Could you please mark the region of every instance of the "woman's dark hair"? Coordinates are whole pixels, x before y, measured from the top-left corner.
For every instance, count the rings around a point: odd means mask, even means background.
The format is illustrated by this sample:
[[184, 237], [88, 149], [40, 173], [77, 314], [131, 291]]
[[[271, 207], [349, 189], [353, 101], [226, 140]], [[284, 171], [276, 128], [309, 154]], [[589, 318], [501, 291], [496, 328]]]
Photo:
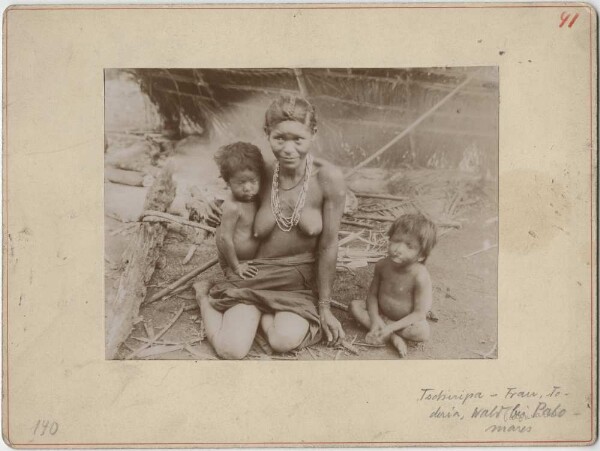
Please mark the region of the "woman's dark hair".
[[416, 237], [420, 246], [420, 255], [423, 259], [423, 263], [425, 262], [436, 243], [437, 237], [437, 229], [436, 225], [422, 214], [418, 213], [406, 214], [400, 216], [393, 222], [388, 231], [388, 237], [391, 239], [398, 232], [410, 235]]
[[281, 122], [288, 121], [294, 121], [299, 122], [309, 127], [313, 134], [317, 132], [317, 121], [315, 107], [304, 98], [293, 95], [281, 95], [271, 103], [265, 114], [265, 120], [264, 129], [265, 133], [269, 134], [272, 128]]
[[252, 144], [244, 142], [238, 142], [223, 146], [215, 153], [214, 158], [218, 166], [223, 179], [228, 182], [234, 173], [248, 169], [259, 175], [262, 181], [264, 174], [264, 168], [265, 166], [263, 157], [259, 148]]

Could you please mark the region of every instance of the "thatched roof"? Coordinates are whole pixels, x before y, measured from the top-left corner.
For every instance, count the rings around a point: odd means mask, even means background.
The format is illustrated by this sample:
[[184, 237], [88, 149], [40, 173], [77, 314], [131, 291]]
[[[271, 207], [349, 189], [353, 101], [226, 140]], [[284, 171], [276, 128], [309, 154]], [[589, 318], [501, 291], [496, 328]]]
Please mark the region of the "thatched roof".
[[[360, 158], [383, 144], [405, 128], [421, 114], [442, 99], [468, 76], [476, 72], [472, 81], [458, 92], [451, 102], [438, 110], [404, 142], [397, 144], [403, 159], [415, 160], [419, 155], [422, 163], [431, 160], [432, 152], [441, 149], [458, 148], [463, 149], [471, 143], [497, 151], [498, 87], [497, 67], [487, 68], [333, 69], [164, 69], [137, 69], [129, 71], [139, 83], [142, 89], [157, 106], [164, 119], [166, 128], [176, 128], [183, 118], [214, 132], [234, 135], [245, 127], [259, 129], [260, 121], [254, 124], [254, 119], [263, 115], [267, 104], [279, 93], [292, 93], [304, 95], [315, 105], [319, 116], [321, 145], [333, 150], [333, 159], [352, 157]], [[232, 121], [231, 111], [245, 111], [250, 114], [236, 116]]]

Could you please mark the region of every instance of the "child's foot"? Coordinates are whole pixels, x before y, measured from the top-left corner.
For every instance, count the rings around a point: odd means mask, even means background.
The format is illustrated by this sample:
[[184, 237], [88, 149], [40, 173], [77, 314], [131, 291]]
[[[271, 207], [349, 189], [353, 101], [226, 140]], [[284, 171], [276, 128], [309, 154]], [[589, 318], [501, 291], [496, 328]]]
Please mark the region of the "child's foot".
[[401, 358], [406, 357], [408, 353], [408, 349], [406, 341], [401, 337], [399, 336], [400, 335], [392, 334], [391, 338], [391, 342], [398, 352]]

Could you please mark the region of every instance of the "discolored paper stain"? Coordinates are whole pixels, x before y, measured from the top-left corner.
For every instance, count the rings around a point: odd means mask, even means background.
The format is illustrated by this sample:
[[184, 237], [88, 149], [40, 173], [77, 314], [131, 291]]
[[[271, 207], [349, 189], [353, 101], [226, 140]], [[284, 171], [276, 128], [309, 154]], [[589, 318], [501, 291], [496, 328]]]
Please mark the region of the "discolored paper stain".
[[566, 190], [564, 186], [546, 173], [533, 170], [516, 170], [501, 174], [500, 193], [501, 212], [500, 243], [500, 250], [518, 253], [529, 253], [544, 249], [560, 234], [569, 234], [569, 227], [571, 207], [566, 195]]

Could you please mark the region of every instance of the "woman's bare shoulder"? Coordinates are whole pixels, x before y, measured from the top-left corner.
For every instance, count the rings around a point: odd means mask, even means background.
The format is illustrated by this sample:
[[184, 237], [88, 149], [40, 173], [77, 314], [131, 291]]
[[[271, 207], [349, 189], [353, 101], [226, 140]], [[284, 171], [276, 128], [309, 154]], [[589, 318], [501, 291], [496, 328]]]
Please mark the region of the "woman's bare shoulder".
[[315, 159], [314, 163], [317, 170], [317, 174], [320, 182], [323, 183], [332, 188], [338, 188], [345, 189], [345, 185], [344, 178], [343, 174], [339, 167], [327, 161], [320, 159]]

